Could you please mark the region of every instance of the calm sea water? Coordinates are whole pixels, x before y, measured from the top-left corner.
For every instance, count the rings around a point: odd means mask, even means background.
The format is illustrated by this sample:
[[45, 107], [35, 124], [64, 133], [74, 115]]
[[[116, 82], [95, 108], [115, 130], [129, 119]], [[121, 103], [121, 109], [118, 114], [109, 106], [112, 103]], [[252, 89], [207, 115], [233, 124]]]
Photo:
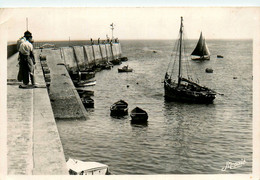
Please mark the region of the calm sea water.
[[[217, 96], [213, 104], [208, 105], [168, 102], [164, 101], [164, 90], [162, 81], [169, 62], [174, 41], [147, 41], [133, 40], [131, 41], [121, 41], [123, 54], [128, 57], [128, 61], [119, 66], [115, 66], [112, 70], [105, 70], [96, 74], [97, 85], [88, 89], [94, 90], [96, 94], [93, 98], [95, 102], [95, 108], [88, 111], [88, 121], [57, 121], [58, 128], [63, 146], [66, 158], [70, 157], [87, 161], [95, 161], [108, 164], [113, 174], [213, 174], [252, 173], [252, 40], [208, 40], [207, 43], [212, 55], [211, 60], [199, 63], [190, 61], [191, 65], [200, 79], [200, 83], [224, 94], [224, 96]], [[129, 111], [138, 106], [142, 108], [148, 112], [149, 117], [147, 126], [130, 125], [130, 115], [120, 119], [110, 117], [110, 105], [120, 99], [127, 101], [129, 105]], [[221, 171], [227, 162], [237, 162], [242, 160], [247, 162], [240, 167]], [[135, 70], [131, 73], [118, 73], [117, 68], [127, 64]], [[186, 45], [190, 54], [197, 41], [188, 41]], [[213, 74], [204, 73], [207, 66], [215, 69]], [[216, 54], [224, 55], [224, 59], [217, 59]]]

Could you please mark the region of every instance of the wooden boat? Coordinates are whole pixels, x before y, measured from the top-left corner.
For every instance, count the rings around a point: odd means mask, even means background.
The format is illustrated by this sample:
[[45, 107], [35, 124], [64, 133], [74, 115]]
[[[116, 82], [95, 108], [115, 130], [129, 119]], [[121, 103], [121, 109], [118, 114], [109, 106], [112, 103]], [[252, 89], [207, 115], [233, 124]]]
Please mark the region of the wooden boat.
[[128, 103], [123, 100], [120, 100], [111, 105], [110, 110], [110, 115], [113, 116], [123, 116], [128, 114]]
[[123, 62], [128, 61], [128, 58], [126, 57], [122, 57], [119, 59]]
[[114, 59], [110, 61], [113, 65], [120, 65], [122, 63], [120, 59]]
[[83, 81], [77, 82], [74, 84], [78, 87], [82, 87], [93, 86], [96, 84], [96, 80], [86, 80], [88, 81]]
[[200, 37], [198, 41], [196, 46], [191, 55], [192, 56], [192, 60], [210, 60], [210, 52], [207, 46], [205, 39], [202, 34], [202, 33], [201, 31]]
[[225, 57], [221, 55], [217, 55], [217, 58], [223, 58]]
[[87, 80], [95, 77], [95, 72], [91, 70], [88, 70], [84, 71], [76, 71], [78, 72], [69, 71], [69, 72], [71, 79], [79, 81], [80, 80]]
[[69, 158], [67, 162], [66, 161], [67, 168], [69, 172], [70, 175], [110, 175], [109, 168], [106, 164], [104, 164], [97, 162], [85, 162], [80, 160]]
[[80, 97], [93, 96], [94, 96], [94, 91], [89, 90], [81, 88], [76, 88], [77, 91]]
[[111, 69], [113, 66], [113, 64], [109, 62], [107, 62], [103, 64], [100, 64], [100, 68], [103, 69], [107, 70], [105, 69]]
[[[177, 49], [178, 55], [179, 56], [175, 57], [174, 62], [169, 64], [169, 66], [166, 72], [164, 81], [165, 97], [166, 100], [175, 101], [185, 102], [202, 103], [212, 103], [215, 98], [216, 94], [216, 92], [204, 86], [199, 85], [198, 82], [195, 82], [191, 79], [193, 79], [190, 74], [187, 73], [190, 72], [183, 69], [189, 67], [189, 62], [187, 57], [185, 66], [182, 66], [183, 61], [185, 60], [185, 56], [181, 53], [184, 52], [182, 44], [183, 42], [183, 18], [181, 17], [180, 33], [179, 40], [175, 43], [178, 43]], [[169, 75], [167, 71], [171, 72], [170, 73]], [[188, 74], [183, 74], [186, 73]]]
[[122, 68], [118, 68], [118, 71], [119, 73], [124, 72], [132, 72], [133, 70], [133, 69], [128, 67], [128, 65], [124, 66]]
[[206, 68], [205, 71], [207, 73], [213, 73], [213, 69], [209, 68]]
[[85, 108], [94, 108], [94, 100], [88, 96], [84, 97], [81, 98], [83, 104]]
[[148, 118], [148, 116], [147, 112], [142, 109], [138, 107], [137, 107], [132, 110], [130, 115], [131, 119], [131, 123], [143, 123], [147, 122]]

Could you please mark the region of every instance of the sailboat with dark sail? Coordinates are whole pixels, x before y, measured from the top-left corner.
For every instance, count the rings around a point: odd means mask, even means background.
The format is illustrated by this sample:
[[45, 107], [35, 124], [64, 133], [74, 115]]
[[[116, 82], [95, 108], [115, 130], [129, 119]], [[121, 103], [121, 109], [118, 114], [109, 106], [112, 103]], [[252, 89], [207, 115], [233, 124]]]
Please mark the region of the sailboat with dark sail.
[[[195, 82], [192, 77], [188, 73], [191, 69], [188, 63], [189, 62], [187, 56], [185, 62], [185, 45], [183, 35], [183, 19], [181, 16], [181, 22], [178, 41], [176, 43], [176, 49], [177, 49], [172, 56], [172, 58], [175, 53], [175, 57], [174, 61], [171, 61], [166, 72], [164, 81], [165, 97], [166, 100], [175, 101], [187, 102], [198, 103], [204, 103], [208, 104], [213, 103], [214, 98], [215, 100], [216, 93], [215, 91], [208, 88], [204, 86], [199, 85], [198, 82]], [[186, 78], [184, 72], [187, 72], [187, 76]], [[186, 71], [184, 71], [185, 66], [186, 67]]]
[[200, 37], [198, 41], [196, 46], [191, 55], [193, 57], [190, 59], [195, 60], [210, 60], [210, 52], [207, 46], [205, 39], [202, 34], [202, 33], [201, 31]]

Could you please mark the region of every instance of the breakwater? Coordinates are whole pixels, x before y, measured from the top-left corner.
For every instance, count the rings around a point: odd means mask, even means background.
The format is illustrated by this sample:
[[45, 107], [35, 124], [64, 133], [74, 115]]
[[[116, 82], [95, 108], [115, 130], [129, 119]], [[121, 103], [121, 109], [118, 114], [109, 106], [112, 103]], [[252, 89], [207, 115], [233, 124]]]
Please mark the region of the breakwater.
[[90, 70], [90, 69], [94, 70], [94, 68], [99, 67], [105, 64], [110, 62], [115, 64], [117, 63], [119, 64], [122, 57], [121, 44], [119, 43], [107, 43], [109, 44], [87, 45], [79, 46], [63, 47], [60, 49], [61, 53], [61, 57], [64, 59], [64, 63], [65, 63], [69, 71], [83, 71], [87, 69]]

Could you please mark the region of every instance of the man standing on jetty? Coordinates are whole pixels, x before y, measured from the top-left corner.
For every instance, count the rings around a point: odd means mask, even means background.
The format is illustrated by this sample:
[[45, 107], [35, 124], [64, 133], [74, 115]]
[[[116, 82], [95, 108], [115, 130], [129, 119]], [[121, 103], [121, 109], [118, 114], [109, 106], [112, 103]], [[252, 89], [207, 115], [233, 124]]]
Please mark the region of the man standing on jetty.
[[33, 47], [32, 42], [33, 44], [32, 34], [28, 31], [27, 30], [24, 34], [24, 37], [20, 39], [17, 44], [17, 48], [19, 49], [19, 64], [20, 66], [18, 76], [18, 81], [23, 81], [23, 85], [18, 86], [21, 88], [28, 88], [29, 78], [30, 77], [33, 87], [36, 87], [35, 79], [34, 74], [34, 70], [35, 60], [33, 52]]

